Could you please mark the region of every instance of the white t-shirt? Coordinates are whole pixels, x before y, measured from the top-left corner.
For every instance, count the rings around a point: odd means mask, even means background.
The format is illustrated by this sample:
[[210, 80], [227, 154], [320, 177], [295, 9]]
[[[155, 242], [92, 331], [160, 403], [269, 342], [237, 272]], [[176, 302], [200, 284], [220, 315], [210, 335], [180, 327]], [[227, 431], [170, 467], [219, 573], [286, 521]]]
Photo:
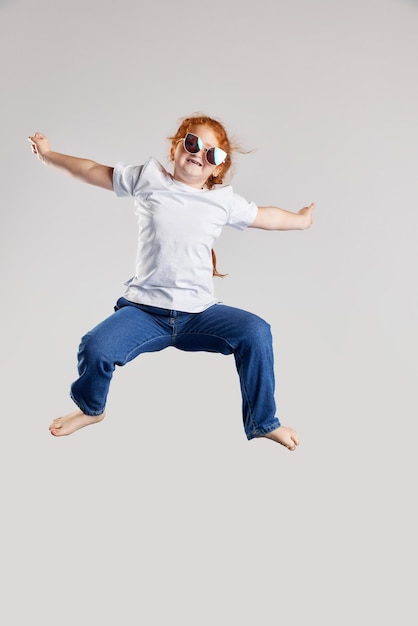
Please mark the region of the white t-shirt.
[[125, 283], [127, 287], [124, 297], [134, 302], [172, 310], [191, 312], [200, 312], [217, 302], [214, 295], [211, 251], [224, 226], [228, 225], [240, 229], [248, 227], [256, 218], [257, 208], [255, 202], [249, 202], [234, 192], [230, 185], [216, 187], [212, 190], [195, 188], [175, 180], [156, 159], [150, 157], [144, 165], [137, 166], [117, 163], [114, 169], [113, 184], [117, 196], [130, 196], [134, 197], [138, 226], [138, 243], [135, 276]]

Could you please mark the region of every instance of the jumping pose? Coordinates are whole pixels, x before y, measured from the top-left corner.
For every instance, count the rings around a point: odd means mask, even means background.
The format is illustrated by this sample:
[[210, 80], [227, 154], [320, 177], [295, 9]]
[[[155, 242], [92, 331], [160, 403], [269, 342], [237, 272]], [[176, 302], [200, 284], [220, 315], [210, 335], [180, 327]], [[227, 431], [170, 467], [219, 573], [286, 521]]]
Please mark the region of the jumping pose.
[[85, 426], [101, 421], [104, 417], [109, 388], [115, 367], [124, 365], [142, 353], [158, 351], [170, 346], [186, 351], [204, 351], [233, 355], [240, 381], [244, 430], [248, 439], [266, 437], [294, 451], [299, 443], [296, 431], [281, 424], [276, 414], [273, 346], [270, 325], [255, 314], [219, 303], [214, 296], [213, 276], [218, 274], [213, 247], [225, 225], [241, 229], [248, 227], [269, 230], [301, 230], [311, 227], [315, 202], [295, 213], [273, 206], [260, 207], [237, 194], [224, 180], [231, 165], [233, 148], [224, 127], [218, 120], [202, 115], [183, 118], [177, 132], [169, 139], [173, 174], [152, 157], [141, 165], [118, 163], [113, 167], [52, 151], [47, 136], [37, 132], [29, 138], [33, 152], [43, 163], [64, 170], [80, 180], [134, 199], [138, 224], [138, 244], [135, 274], [126, 284], [126, 291], [117, 301], [113, 313], [82, 338], [78, 353], [78, 378], [71, 386], [70, 394], [78, 410], [53, 420], [49, 428], [53, 436], [68, 435]]

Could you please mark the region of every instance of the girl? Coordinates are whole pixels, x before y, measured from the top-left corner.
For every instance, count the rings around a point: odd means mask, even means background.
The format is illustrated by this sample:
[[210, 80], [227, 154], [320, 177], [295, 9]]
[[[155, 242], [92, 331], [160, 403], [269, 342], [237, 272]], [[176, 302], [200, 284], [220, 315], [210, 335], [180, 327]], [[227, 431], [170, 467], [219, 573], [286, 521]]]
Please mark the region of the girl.
[[218, 303], [214, 296], [213, 275], [218, 275], [213, 247], [225, 224], [242, 230], [247, 227], [271, 230], [307, 229], [311, 226], [315, 202], [295, 213], [272, 206], [258, 207], [235, 193], [230, 185], [222, 184], [231, 164], [232, 146], [223, 125], [218, 121], [202, 114], [183, 119], [176, 133], [171, 138], [170, 156], [173, 166], [172, 175], [153, 157], [140, 166], [118, 163], [113, 167], [52, 151], [47, 137], [38, 132], [29, 138], [33, 152], [44, 163], [64, 170], [80, 180], [115, 192], [117, 196], [134, 197], [139, 230], [135, 276], [128, 281], [125, 293], [116, 303], [115, 312], [83, 337], [78, 352], [78, 378], [71, 386], [71, 396], [78, 410], [54, 420], [49, 428], [53, 436], [68, 435], [85, 426], [99, 422], [104, 418], [106, 401], [112, 376], [116, 365], [122, 366], [144, 352], [158, 351], [170, 346], [187, 351], [205, 351], [234, 355], [242, 394], [242, 411], [245, 432], [248, 440], [264, 436], [294, 451], [299, 443], [297, 432], [281, 424], [276, 416], [272, 338], [269, 324], [252, 313]]

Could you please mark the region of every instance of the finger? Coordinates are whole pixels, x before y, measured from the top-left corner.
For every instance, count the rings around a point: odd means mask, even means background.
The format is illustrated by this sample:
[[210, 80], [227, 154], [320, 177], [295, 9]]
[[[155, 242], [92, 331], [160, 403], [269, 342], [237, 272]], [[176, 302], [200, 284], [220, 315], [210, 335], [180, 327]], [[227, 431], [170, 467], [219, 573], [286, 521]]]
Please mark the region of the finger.
[[35, 132], [33, 136], [29, 136], [28, 139], [33, 142], [37, 140], [45, 140], [46, 138], [45, 136], [38, 132]]

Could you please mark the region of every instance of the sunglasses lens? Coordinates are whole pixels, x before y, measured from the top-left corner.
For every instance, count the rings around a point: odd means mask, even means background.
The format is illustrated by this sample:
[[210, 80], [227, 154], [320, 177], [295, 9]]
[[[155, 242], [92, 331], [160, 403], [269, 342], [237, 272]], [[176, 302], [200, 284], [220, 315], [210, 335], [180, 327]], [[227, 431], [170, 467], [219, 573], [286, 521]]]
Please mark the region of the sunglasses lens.
[[[203, 146], [202, 141], [200, 138], [192, 133], [188, 133], [184, 139], [184, 147], [187, 152], [191, 154], [196, 154], [201, 151]], [[227, 155], [227, 153], [221, 149], [217, 147], [212, 147], [206, 151], [206, 158], [209, 164], [214, 165], [219, 165], [224, 162]]]
[[214, 148], [210, 148], [207, 152], [206, 155], [208, 162], [212, 165], [219, 165], [224, 162], [225, 159], [227, 155], [226, 152], [221, 149], [217, 147], [212, 147]]
[[185, 138], [184, 141], [184, 146], [187, 152], [194, 154], [198, 153], [201, 149], [201, 142], [200, 138], [195, 135], [191, 133], [188, 133]]
[[207, 150], [206, 155], [207, 161], [212, 165], [217, 165], [216, 160], [216, 156], [215, 152], [216, 148], [211, 148]]

